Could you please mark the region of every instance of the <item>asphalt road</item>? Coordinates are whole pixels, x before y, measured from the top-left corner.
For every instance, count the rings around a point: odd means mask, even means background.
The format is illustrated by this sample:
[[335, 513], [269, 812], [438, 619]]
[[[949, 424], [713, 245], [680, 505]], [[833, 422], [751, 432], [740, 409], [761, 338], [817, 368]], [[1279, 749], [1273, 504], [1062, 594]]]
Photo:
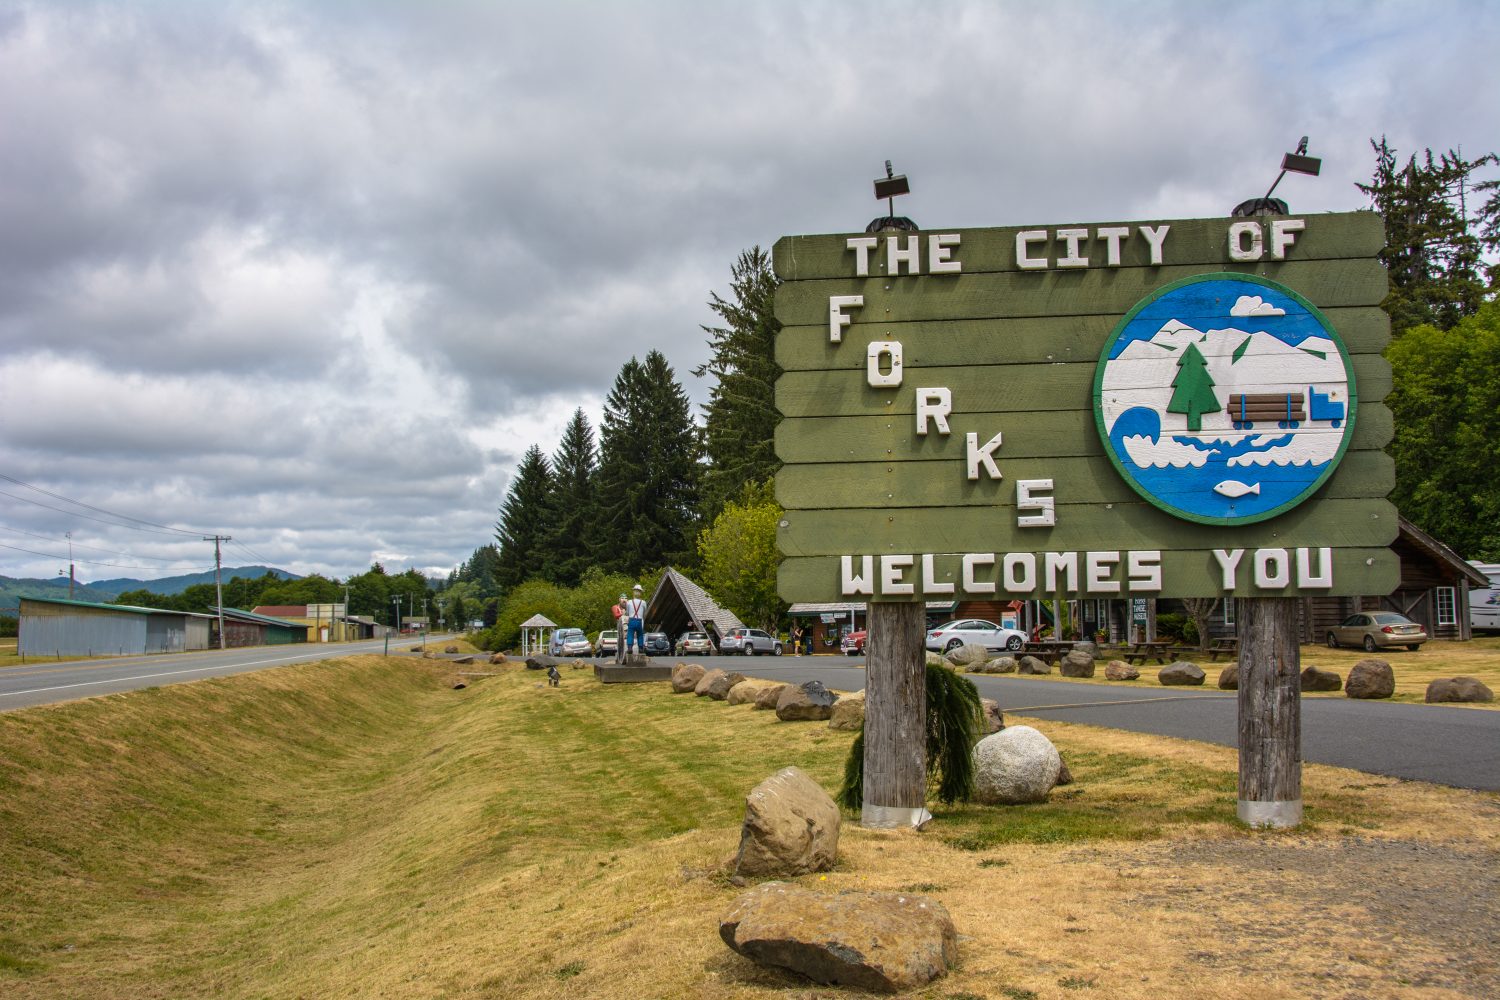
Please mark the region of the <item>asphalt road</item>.
[[[1351, 700], [1343, 697], [1321, 697], [1302, 700], [1304, 759], [1372, 773], [1475, 789], [1500, 790], [1500, 711]], [[1235, 746], [1237, 735], [1235, 694], [1210, 689], [1155, 688], [1062, 682], [1033, 677], [970, 675], [983, 695], [995, 699], [1007, 715], [1052, 719]], [[357, 643], [272, 647], [24, 665], [0, 669], [0, 711], [359, 653], [381, 652], [384, 639]], [[858, 657], [697, 657], [694, 661], [776, 680], [800, 682], [816, 679], [837, 690], [857, 690], [865, 686], [864, 661]], [[415, 641], [408, 635], [390, 645], [405, 650]]]
[[[1303, 760], [1384, 775], [1481, 790], [1500, 791], [1500, 711], [1359, 700], [1328, 696], [1302, 699]], [[1058, 720], [1235, 746], [1237, 741], [1237, 695], [1216, 690], [1073, 683], [1010, 675], [968, 675], [983, 695], [997, 701], [1006, 715]], [[737, 670], [748, 675], [799, 682], [816, 679], [833, 689], [856, 690], [865, 687], [863, 660], [839, 657], [783, 658], [714, 657], [695, 662]]]
[[[252, 671], [289, 664], [361, 653], [379, 653], [386, 647], [384, 638], [359, 642], [316, 645], [264, 646], [238, 649], [109, 658], [80, 661], [48, 662], [44, 657], [31, 664], [0, 668], [0, 712], [51, 703]], [[421, 638], [405, 636], [391, 639], [391, 648], [407, 649]], [[446, 637], [428, 636], [429, 643], [441, 642]]]

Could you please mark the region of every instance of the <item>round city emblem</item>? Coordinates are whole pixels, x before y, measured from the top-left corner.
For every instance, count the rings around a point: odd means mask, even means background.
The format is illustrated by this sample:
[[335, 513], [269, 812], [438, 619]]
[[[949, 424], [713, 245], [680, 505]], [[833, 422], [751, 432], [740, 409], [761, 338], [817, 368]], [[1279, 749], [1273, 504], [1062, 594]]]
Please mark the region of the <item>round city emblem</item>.
[[1308, 499], [1333, 473], [1351, 438], [1357, 400], [1354, 376], [1343, 341], [1314, 306], [1288, 288], [1253, 275], [1214, 272], [1164, 286], [1135, 306], [1119, 323], [1104, 347], [1095, 376], [1095, 418], [1107, 455], [1131, 487], [1150, 503], [1180, 518], [1207, 524], [1247, 524], [1275, 517]]

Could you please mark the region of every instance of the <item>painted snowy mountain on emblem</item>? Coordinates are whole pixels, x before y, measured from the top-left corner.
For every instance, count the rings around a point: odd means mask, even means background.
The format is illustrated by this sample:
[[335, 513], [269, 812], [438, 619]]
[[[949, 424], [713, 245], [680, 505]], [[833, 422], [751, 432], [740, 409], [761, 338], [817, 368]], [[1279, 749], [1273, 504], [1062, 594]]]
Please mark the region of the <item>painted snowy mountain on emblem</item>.
[[1312, 495], [1332, 473], [1349, 444], [1357, 400], [1353, 373], [1342, 340], [1316, 308], [1289, 289], [1253, 275], [1223, 273], [1197, 276], [1162, 288], [1136, 306], [1118, 325], [1102, 353], [1095, 381], [1095, 420], [1112, 463], [1131, 486], [1149, 502], [1183, 519], [1212, 524], [1255, 523], [1288, 511]]

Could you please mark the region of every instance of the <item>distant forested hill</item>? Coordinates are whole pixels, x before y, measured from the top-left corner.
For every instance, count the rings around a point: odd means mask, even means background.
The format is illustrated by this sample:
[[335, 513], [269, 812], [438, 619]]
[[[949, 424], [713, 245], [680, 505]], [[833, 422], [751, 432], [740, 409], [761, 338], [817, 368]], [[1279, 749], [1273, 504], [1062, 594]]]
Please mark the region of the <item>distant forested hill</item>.
[[[214, 572], [206, 572], [148, 580], [122, 578], [97, 581], [88, 584], [88, 590], [108, 596], [82, 599], [112, 601], [124, 592], [143, 589], [162, 595], [177, 595], [193, 584], [214, 583]], [[257, 579], [269, 572], [283, 580], [302, 579], [298, 575], [276, 568], [258, 565], [233, 568], [225, 567], [222, 571], [222, 579], [226, 582], [233, 578]], [[66, 581], [63, 580], [63, 590], [66, 597]]]
[[[18, 599], [22, 597], [43, 597], [67, 599], [69, 595], [69, 582], [64, 576], [55, 579], [15, 578], [0, 576], [0, 608], [16, 608]], [[114, 595], [106, 592], [75, 584], [73, 598], [79, 600], [107, 603], [113, 600]]]

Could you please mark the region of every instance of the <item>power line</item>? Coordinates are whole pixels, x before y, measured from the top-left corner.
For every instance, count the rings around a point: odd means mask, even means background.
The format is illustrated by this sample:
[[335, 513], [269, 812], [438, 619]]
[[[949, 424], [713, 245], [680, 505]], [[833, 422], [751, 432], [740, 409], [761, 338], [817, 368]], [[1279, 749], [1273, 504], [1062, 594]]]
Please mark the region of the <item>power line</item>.
[[270, 566], [273, 561], [256, 552], [240, 542], [231, 540], [231, 544], [247, 553], [263, 565]]
[[[163, 567], [121, 564], [99, 561], [81, 559], [76, 561], [87, 565], [104, 566], [119, 568], [160, 571]], [[4, 548], [66, 562], [68, 557], [63, 554], [42, 552], [17, 546], [0, 543], [0, 548]], [[206, 573], [206, 569], [199, 571]]]
[[79, 512], [56, 507], [31, 498], [16, 495], [6, 491], [0, 490], [0, 495], [48, 509], [72, 517], [77, 517], [108, 525], [112, 527], [123, 527], [155, 534], [159, 534], [175, 536], [183, 533], [174, 529], [163, 531], [137, 526], [137, 525], [108, 520]]
[[[106, 549], [74, 541], [72, 545], [76, 548], [85, 549], [130, 558], [141, 558], [170, 564], [180, 564], [190, 560], [178, 559], [169, 559], [162, 557], [139, 556], [135, 554]], [[4, 525], [0, 525], [0, 530], [26, 535], [50, 541], [55, 540], [55, 536], [33, 532]]]
[[[42, 494], [106, 516], [173, 533], [194, 536], [201, 536], [201, 532], [177, 528], [118, 513], [70, 498], [23, 481], [0, 472], [0, 479], [35, 491]], [[130, 527], [127, 523], [119, 526]]]

